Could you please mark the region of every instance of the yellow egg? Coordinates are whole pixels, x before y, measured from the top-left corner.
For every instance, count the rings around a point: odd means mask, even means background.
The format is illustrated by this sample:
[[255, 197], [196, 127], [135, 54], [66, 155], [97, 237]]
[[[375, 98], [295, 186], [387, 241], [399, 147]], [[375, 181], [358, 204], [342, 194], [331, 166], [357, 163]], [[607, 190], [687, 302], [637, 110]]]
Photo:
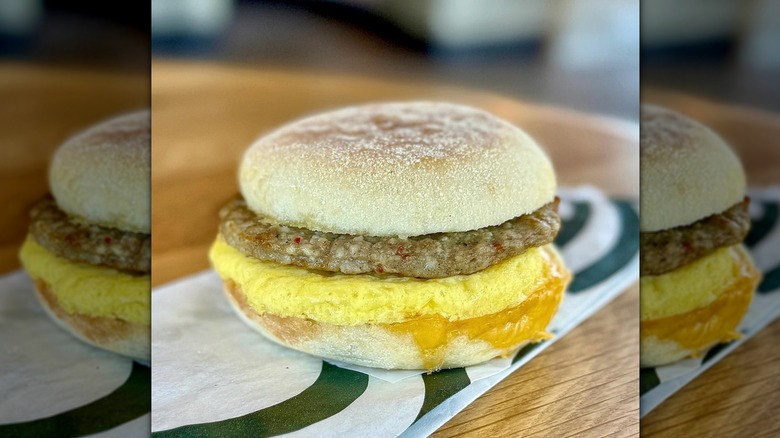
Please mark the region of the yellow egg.
[[337, 325], [349, 325], [395, 323], [428, 316], [442, 317], [449, 321], [462, 320], [500, 312], [518, 306], [538, 291], [548, 286], [552, 278], [561, 279], [555, 303], [547, 313], [554, 314], [568, 273], [556, 272], [561, 269], [557, 254], [551, 245], [531, 249], [474, 274], [434, 279], [424, 279], [401, 277], [379, 277], [367, 274], [353, 275], [315, 272], [297, 267], [260, 260], [246, 256], [226, 243], [220, 235], [212, 246], [210, 253], [211, 262], [219, 275], [236, 283], [247, 297], [248, 304], [259, 314], [270, 313], [284, 317], [300, 317]]
[[656, 276], [644, 276], [640, 278], [641, 301], [641, 321], [654, 320], [688, 312], [711, 304], [740, 276], [745, 264], [744, 259], [748, 257], [741, 245], [736, 245], [722, 248], [689, 264], [668, 273]]
[[34, 280], [42, 280], [49, 284], [61, 307], [70, 314], [78, 314], [95, 317], [111, 317], [146, 325], [150, 324], [150, 275], [135, 276], [109, 268], [71, 261], [53, 254], [28, 237], [21, 248], [20, 257], [24, 268]]

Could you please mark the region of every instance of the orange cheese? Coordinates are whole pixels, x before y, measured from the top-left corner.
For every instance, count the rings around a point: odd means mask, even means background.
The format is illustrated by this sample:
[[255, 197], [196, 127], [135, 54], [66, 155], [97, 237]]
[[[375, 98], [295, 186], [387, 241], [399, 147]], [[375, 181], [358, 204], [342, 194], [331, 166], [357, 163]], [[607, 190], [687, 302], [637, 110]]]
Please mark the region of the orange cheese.
[[382, 324], [389, 330], [398, 334], [410, 334], [418, 346], [426, 368], [430, 370], [437, 370], [444, 361], [445, 350], [448, 344], [457, 337], [465, 336], [471, 340], [482, 340], [507, 354], [525, 342], [538, 342], [552, 337], [545, 329], [557, 311], [562, 298], [568, 276], [552, 275], [543, 287], [535, 292], [519, 305], [496, 313], [468, 319], [452, 321], [438, 315], [429, 315], [418, 317], [400, 323]]

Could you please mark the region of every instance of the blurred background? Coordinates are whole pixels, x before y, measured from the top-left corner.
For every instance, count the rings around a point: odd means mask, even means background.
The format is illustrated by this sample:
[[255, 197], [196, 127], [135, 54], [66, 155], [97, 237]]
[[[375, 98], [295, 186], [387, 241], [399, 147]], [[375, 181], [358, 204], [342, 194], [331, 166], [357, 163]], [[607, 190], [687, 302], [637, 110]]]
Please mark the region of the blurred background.
[[488, 90], [508, 96], [636, 120], [636, 102], [639, 96], [640, 46], [639, 26], [641, 9], [641, 73], [643, 85], [679, 90], [706, 98], [775, 111], [780, 109], [780, 0], [492, 0], [486, 3], [469, 0], [167, 0], [102, 2], [79, 0], [3, 0], [0, 4], [0, 57], [70, 65], [87, 64], [100, 68], [149, 70], [150, 24], [153, 31], [152, 46], [154, 56], [185, 58], [355, 74], [460, 85]]
[[714, 101], [776, 112], [780, 112], [780, 0], [641, 0], [641, 80], [643, 89], [667, 89]]
[[638, 120], [639, 74], [639, 0], [493, 0], [486, 2], [464, 0], [152, 0], [153, 56], [160, 58], [187, 58], [260, 66], [377, 77], [381, 78], [462, 86], [484, 90], [518, 99], [560, 106], [632, 120]]
[[150, 67], [150, 5], [143, 1], [121, 0], [110, 2], [80, 0], [1, 0], [0, 5], [0, 60], [33, 63], [42, 65], [147, 73]]

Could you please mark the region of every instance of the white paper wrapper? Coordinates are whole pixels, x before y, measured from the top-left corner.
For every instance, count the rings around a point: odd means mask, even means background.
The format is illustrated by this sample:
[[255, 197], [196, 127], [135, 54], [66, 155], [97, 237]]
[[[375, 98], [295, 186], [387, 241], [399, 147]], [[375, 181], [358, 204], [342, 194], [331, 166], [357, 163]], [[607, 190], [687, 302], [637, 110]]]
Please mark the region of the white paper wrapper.
[[221, 279], [213, 272], [207, 271], [156, 289], [153, 295], [153, 361], [152, 431], [158, 436], [184, 436], [209, 433], [230, 436], [267, 436], [285, 434], [292, 436], [423, 436], [431, 433], [471, 402], [613, 299], [638, 278], [638, 220], [635, 205], [624, 201], [610, 201], [593, 187], [561, 191], [564, 226], [558, 242], [565, 261], [576, 275], [550, 328], [555, 338], [523, 349], [513, 358], [493, 360], [480, 365], [428, 374], [418, 371], [391, 371], [327, 363], [318, 358], [284, 348], [266, 340], [241, 322], [223, 296]]
[[694, 379], [780, 316], [780, 213], [780, 187], [758, 188], [749, 189], [748, 194], [751, 198], [750, 213], [752, 220], [752, 228], [746, 239], [746, 244], [758, 268], [763, 272], [764, 278], [755, 295], [748, 312], [738, 327], [738, 331], [742, 334], [741, 339], [714, 347], [701, 358], [687, 359], [660, 367], [641, 369], [641, 377], [640, 417], [643, 417], [669, 397]]
[[[35, 297], [32, 282], [25, 272], [17, 271], [0, 278], [0, 385], [0, 436], [63, 436], [71, 434], [105, 437], [149, 436], [150, 417], [147, 401], [138, 398], [148, 397], [148, 390], [138, 391], [137, 386], [130, 387], [125, 384], [133, 372], [145, 374], [148, 383], [148, 368], [133, 364], [133, 360], [85, 344], [64, 331], [48, 318]], [[114, 414], [126, 407], [116, 398], [136, 396], [133, 402], [147, 405], [143, 413], [135, 414], [136, 408], [127, 407], [127, 419], [117, 420], [94, 421], [94, 417], [110, 412]]]

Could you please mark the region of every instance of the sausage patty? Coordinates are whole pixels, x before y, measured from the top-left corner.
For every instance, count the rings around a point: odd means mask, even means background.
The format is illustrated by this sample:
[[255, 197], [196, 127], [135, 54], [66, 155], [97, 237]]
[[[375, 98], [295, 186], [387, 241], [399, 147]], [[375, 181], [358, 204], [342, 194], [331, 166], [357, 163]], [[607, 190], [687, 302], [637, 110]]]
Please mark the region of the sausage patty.
[[440, 233], [403, 238], [336, 234], [280, 225], [251, 211], [242, 198], [235, 198], [222, 208], [220, 232], [228, 244], [246, 255], [260, 259], [317, 270], [350, 274], [370, 273], [393, 274], [409, 277], [436, 278], [477, 272], [512, 256], [520, 254], [532, 247], [538, 247], [552, 242], [560, 227], [560, 219], [557, 212], [558, 199], [529, 214], [520, 216], [499, 225], [463, 232]]
[[721, 247], [737, 244], [742, 242], [747, 234], [750, 226], [750, 218], [748, 214], [749, 199], [746, 197], [742, 202], [738, 203], [721, 213], [709, 216], [690, 225], [672, 228], [655, 232], [640, 233], [640, 271], [642, 276], [649, 275], [659, 275], [669, 272], [711, 253]]
[[147, 234], [131, 232], [87, 223], [81, 220], [69, 216], [58, 207], [52, 198], [46, 198], [37, 204], [31, 211], [31, 224], [29, 230], [34, 240], [49, 251], [68, 260], [87, 263], [133, 273], [149, 273], [151, 264], [151, 236]]

